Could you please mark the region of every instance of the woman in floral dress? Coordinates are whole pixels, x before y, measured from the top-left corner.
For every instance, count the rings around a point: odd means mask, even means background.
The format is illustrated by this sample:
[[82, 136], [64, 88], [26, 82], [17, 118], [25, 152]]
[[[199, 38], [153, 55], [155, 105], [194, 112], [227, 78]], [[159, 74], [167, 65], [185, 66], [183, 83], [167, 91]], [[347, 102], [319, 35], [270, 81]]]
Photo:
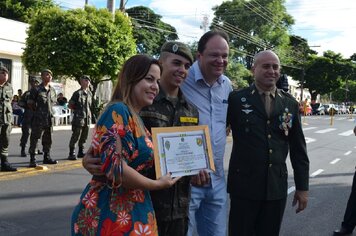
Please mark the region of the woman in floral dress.
[[157, 180], [152, 180], [144, 176], [153, 165], [153, 148], [149, 132], [145, 129], [138, 113], [144, 106], [151, 105], [159, 90], [158, 83], [161, 71], [158, 61], [144, 55], [137, 55], [130, 58], [124, 65], [120, 74], [118, 84], [115, 89], [111, 103], [107, 106], [97, 122], [91, 148], [96, 158], [101, 158], [103, 175], [95, 175], [82, 193], [79, 203], [74, 210], [72, 217], [72, 235], [126, 235], [130, 236], [145, 235], [158, 235], [155, 216], [148, 190], [154, 190], [171, 187], [179, 178], [172, 179], [169, 174]]

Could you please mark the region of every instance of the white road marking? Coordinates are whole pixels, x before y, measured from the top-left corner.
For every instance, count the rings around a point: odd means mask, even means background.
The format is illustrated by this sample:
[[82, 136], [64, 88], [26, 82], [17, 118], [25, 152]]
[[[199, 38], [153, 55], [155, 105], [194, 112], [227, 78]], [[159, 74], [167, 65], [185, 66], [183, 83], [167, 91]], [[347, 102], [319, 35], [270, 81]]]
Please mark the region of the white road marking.
[[353, 134], [353, 130], [349, 130], [342, 133], [337, 134], [339, 135], [344, 136], [349, 136]]
[[336, 159], [330, 162], [330, 164], [335, 164], [342, 159], [338, 158], [336, 158]]
[[316, 133], [320, 133], [321, 134], [331, 132], [337, 129], [335, 128], [329, 128], [321, 130], [314, 132]]
[[303, 131], [312, 130], [312, 129], [316, 129], [318, 127], [306, 127], [308, 128], [303, 128]]
[[346, 156], [349, 155], [353, 152], [351, 151], [349, 151], [343, 154]]
[[295, 186], [293, 186], [287, 189], [289, 190], [287, 191], [288, 195], [293, 192], [295, 191]]
[[317, 140], [312, 138], [306, 137], [305, 138], [306, 143], [316, 142], [315, 141]]
[[323, 169], [318, 169], [318, 170], [311, 174], [310, 177], [314, 177], [318, 175], [324, 171]]

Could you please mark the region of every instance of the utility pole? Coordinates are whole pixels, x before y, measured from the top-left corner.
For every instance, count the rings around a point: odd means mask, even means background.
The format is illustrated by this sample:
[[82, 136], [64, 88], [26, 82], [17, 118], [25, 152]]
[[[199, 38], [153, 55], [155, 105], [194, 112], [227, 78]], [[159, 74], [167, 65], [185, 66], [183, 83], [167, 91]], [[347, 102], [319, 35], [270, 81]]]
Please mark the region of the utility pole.
[[88, 0], [85, 0], [85, 5], [88, 5]]
[[108, 11], [112, 13], [114, 16], [115, 14], [115, 0], [107, 0], [107, 7]]
[[124, 0], [120, 0], [120, 8], [119, 8], [121, 12], [125, 12], [125, 7], [126, 3], [124, 3]]

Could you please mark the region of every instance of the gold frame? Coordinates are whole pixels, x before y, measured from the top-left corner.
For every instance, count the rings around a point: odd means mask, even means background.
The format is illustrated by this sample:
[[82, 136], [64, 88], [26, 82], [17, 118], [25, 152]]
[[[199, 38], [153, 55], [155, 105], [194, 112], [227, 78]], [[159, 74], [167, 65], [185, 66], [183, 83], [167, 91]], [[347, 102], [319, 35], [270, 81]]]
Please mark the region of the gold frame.
[[[210, 136], [209, 129], [207, 125], [200, 125], [198, 126], [190, 126], [168, 127], [156, 127], [151, 129], [152, 133], [152, 137], [154, 146], [154, 156], [156, 176], [157, 179], [164, 175], [169, 171], [162, 173], [161, 162], [161, 158], [163, 162], [165, 157], [161, 157], [159, 151], [162, 147], [159, 147], [158, 136], [166, 137], [164, 135], [170, 136], [174, 133], [180, 133], [176, 137], [186, 136], [193, 132], [200, 131], [203, 138], [203, 144], [204, 146], [206, 163], [209, 171], [214, 172], [215, 170], [213, 155]], [[196, 171], [188, 170], [183, 174], [178, 176], [194, 175]]]

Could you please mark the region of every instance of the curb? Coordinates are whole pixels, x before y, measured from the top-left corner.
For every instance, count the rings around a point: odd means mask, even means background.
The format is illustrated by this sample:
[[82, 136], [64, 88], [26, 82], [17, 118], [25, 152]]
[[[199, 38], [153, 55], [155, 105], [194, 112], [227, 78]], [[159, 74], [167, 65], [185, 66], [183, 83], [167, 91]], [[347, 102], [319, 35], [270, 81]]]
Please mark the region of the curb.
[[[67, 130], [71, 130], [72, 128], [72, 126], [70, 125], [62, 125], [58, 126], [53, 126], [53, 131]], [[11, 134], [18, 134], [22, 133], [21, 127], [15, 127], [17, 128], [12, 128]], [[91, 124], [90, 127], [90, 128], [94, 128], [95, 126], [95, 124]]]
[[60, 161], [55, 165], [39, 165], [35, 168], [24, 167], [20, 167], [16, 168], [19, 170], [12, 172], [1, 172], [0, 170], [0, 182], [3, 181], [25, 178], [31, 176], [39, 175], [44, 174], [56, 172], [70, 170], [80, 168], [82, 168], [82, 161], [83, 160], [80, 159], [73, 161], [68, 160]]

